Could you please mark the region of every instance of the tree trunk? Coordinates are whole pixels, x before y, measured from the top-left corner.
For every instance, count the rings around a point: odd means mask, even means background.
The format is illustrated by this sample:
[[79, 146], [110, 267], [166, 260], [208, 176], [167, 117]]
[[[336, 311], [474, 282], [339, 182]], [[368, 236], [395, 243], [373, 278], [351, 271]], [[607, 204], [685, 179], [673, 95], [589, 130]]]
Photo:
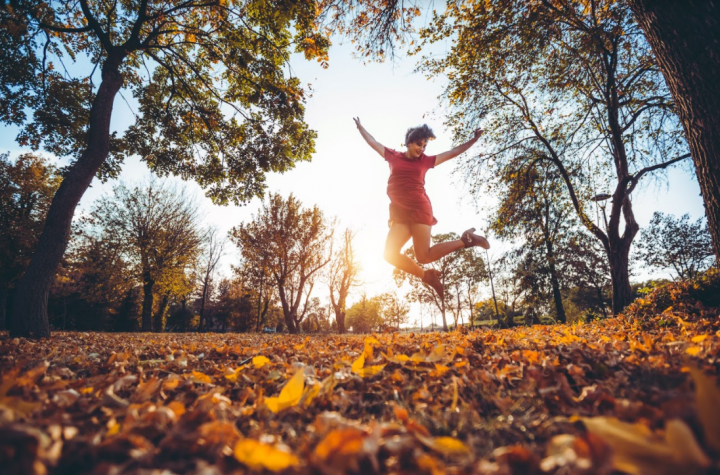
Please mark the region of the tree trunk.
[[201, 305], [199, 315], [199, 331], [205, 331], [205, 322], [204, 315], [206, 299], [208, 286], [208, 280], [207, 275], [204, 281], [203, 290], [201, 300]]
[[600, 304], [604, 319], [605, 318], [607, 318], [606, 307], [604, 299], [602, 295], [602, 289], [598, 285], [597, 290], [598, 296], [598, 300]]
[[628, 258], [629, 250], [629, 246], [619, 246], [620, 249], [612, 251], [608, 255], [610, 267], [613, 292], [612, 301], [613, 314], [617, 316], [632, 300], [632, 292], [629, 280]]
[[124, 82], [118, 68], [123, 58], [112, 56], [105, 61], [102, 72], [102, 81], [93, 102], [89, 117], [88, 146], [68, 172], [54, 196], [46, 217], [44, 228], [26, 272], [17, 285], [15, 302], [10, 321], [10, 335], [34, 338], [50, 337], [50, 330], [47, 312], [47, 303], [51, 286], [68, 242], [72, 220], [76, 206], [109, 153], [110, 145], [110, 124], [114, 98]]
[[550, 272], [551, 282], [553, 291], [553, 295], [557, 316], [557, 321], [561, 323], [566, 323], [566, 316], [563, 305], [559, 282], [556, 269], [554, 252], [552, 242], [546, 238], [545, 241]]
[[143, 284], [143, 296], [142, 319], [142, 331], [147, 332], [152, 332], [152, 318], [153, 296], [154, 281], [146, 274]]
[[182, 301], [182, 316], [181, 320], [182, 324], [182, 332], [187, 332], [188, 325], [187, 312], [187, 297], [184, 297]]
[[169, 301], [169, 297], [166, 293], [163, 297], [159, 306], [159, 308], [155, 316], [153, 324], [153, 332], [163, 332], [165, 328], [164, 323], [164, 315], [167, 309]]
[[285, 317], [285, 321], [288, 328], [288, 332], [292, 334], [298, 334], [299, 332], [299, 328], [296, 324], [294, 315], [288, 315]]
[[703, 198], [715, 255], [720, 261], [720, 89], [717, 82], [720, 77], [720, 3], [703, 0], [629, 0], [630, 5], [652, 48], [677, 106], [677, 112], [681, 120], [690, 149]]

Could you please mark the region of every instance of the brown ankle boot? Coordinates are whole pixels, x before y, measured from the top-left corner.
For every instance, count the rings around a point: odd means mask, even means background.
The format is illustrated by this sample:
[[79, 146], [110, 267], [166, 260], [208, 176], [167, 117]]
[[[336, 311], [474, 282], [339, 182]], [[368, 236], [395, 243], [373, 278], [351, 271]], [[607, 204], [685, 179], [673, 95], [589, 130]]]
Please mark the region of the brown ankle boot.
[[462, 233], [460, 240], [462, 241], [466, 248], [477, 246], [481, 247], [485, 249], [489, 249], [490, 245], [485, 237], [474, 234], [475, 228], [471, 228]]
[[426, 269], [422, 281], [427, 284], [435, 290], [441, 299], [444, 299], [444, 289], [439, 277], [439, 271], [432, 269]]

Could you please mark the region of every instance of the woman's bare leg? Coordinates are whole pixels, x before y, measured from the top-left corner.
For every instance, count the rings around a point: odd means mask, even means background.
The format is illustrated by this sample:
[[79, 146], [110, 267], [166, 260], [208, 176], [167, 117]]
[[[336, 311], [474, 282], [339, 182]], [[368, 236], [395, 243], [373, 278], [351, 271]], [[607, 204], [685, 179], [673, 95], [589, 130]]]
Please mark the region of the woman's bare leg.
[[423, 269], [411, 259], [401, 253], [402, 248], [412, 235], [409, 224], [393, 223], [387, 236], [384, 255], [385, 260], [397, 268], [423, 279], [424, 273]]
[[430, 263], [440, 259], [446, 255], [461, 249], [465, 248], [464, 242], [458, 240], [443, 242], [430, 247], [431, 233], [431, 226], [422, 224], [411, 224], [410, 229], [413, 239], [413, 244], [416, 256], [419, 263], [424, 264]]

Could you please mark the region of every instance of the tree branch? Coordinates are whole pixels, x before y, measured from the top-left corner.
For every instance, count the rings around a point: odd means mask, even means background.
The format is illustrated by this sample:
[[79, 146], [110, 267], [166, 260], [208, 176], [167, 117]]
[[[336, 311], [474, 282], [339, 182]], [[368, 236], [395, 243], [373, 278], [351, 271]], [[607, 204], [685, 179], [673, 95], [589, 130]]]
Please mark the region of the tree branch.
[[39, 22], [38, 26], [44, 29], [60, 33], [79, 33], [92, 31], [94, 29], [90, 26], [80, 27], [74, 28], [62, 27], [56, 26], [41, 22]]
[[98, 21], [91, 12], [88, 4], [88, 0], [80, 0], [80, 4], [84, 15], [88, 22], [88, 27], [92, 29], [97, 35], [105, 49], [109, 54], [113, 49], [113, 45], [108, 34], [104, 31]]
[[671, 165], [687, 158], [691, 157], [691, 153], [687, 153], [668, 161], [659, 164], [644, 168], [639, 171], [634, 175], [628, 177], [628, 183], [632, 184], [628, 187], [627, 196], [633, 191], [639, 181], [640, 178], [645, 174], [656, 170], [665, 168]]

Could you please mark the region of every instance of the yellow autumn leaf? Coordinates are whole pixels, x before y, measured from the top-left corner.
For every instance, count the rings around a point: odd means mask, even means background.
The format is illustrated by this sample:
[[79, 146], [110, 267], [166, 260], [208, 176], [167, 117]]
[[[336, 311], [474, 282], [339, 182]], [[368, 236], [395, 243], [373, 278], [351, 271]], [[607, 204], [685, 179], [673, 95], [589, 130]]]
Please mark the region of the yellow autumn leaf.
[[434, 366], [435, 367], [435, 371], [430, 374], [433, 375], [437, 375], [438, 377], [442, 377], [450, 368], [446, 366], [441, 364], [435, 363]]
[[466, 454], [470, 452], [467, 446], [459, 440], [451, 437], [438, 437], [431, 440], [429, 447], [438, 452], [449, 455], [450, 454]]
[[458, 396], [457, 378], [453, 375], [453, 395], [452, 402], [450, 410], [451, 412], [455, 412], [456, 408], [457, 408]]
[[351, 369], [353, 373], [357, 373], [363, 368], [365, 361], [365, 356], [363, 352], [353, 363], [352, 362]]
[[706, 334], [702, 335], [698, 335], [692, 338], [692, 342], [696, 343], [700, 343], [704, 341], [704, 340], [708, 338], [708, 335]]
[[232, 382], [236, 382], [242, 369], [243, 369], [248, 365], [243, 365], [237, 368], [238, 369], [226, 368], [225, 371], [224, 376], [227, 381]]
[[212, 378], [206, 374], [199, 371], [193, 371], [189, 379], [193, 382], [196, 383], [208, 384], [212, 384]]
[[306, 387], [301, 398], [301, 402], [305, 407], [309, 406], [313, 399], [320, 393], [321, 385], [316, 383], [311, 386], [306, 386]]
[[235, 458], [252, 470], [260, 470], [265, 469], [277, 472], [297, 465], [299, 461], [297, 457], [290, 453], [274, 446], [262, 443], [252, 439], [242, 439], [235, 444], [234, 451]]
[[696, 402], [699, 415], [699, 420], [703, 428], [707, 444], [715, 450], [720, 452], [720, 392], [715, 381], [706, 376], [696, 365], [690, 365], [689, 368], [696, 387]]
[[252, 362], [252, 363], [256, 369], [262, 368], [262, 367], [267, 364], [271, 362], [270, 361], [267, 357], [260, 355], [253, 357]]
[[691, 346], [693, 347], [689, 347], [684, 351], [688, 354], [692, 356], [696, 356], [702, 349], [702, 347], [698, 346]]
[[365, 367], [364, 366], [366, 358], [365, 357], [365, 353], [363, 353], [354, 361], [351, 367], [352, 372], [358, 375], [363, 378], [372, 376], [380, 372], [386, 365], [384, 364], [380, 365], [376, 365]]
[[119, 433], [120, 428], [120, 424], [118, 423], [113, 419], [108, 425], [108, 430], [106, 435], [109, 437], [110, 436], [117, 435], [115, 434]]
[[303, 369], [299, 369], [283, 388], [278, 397], [269, 397], [264, 399], [264, 403], [272, 412], [277, 413], [289, 407], [297, 405], [302, 397], [305, 385]]
[[693, 473], [698, 467], [707, 467], [711, 461], [702, 452], [686, 424], [679, 420], [671, 420], [666, 423], [665, 438], [658, 437], [642, 423], [629, 424], [612, 417], [581, 418], [589, 432], [599, 437], [613, 448], [613, 467], [619, 471], [638, 475], [647, 473], [672, 475], [683, 471]]
[[373, 376], [382, 371], [386, 365], [382, 364], [380, 365], [375, 365], [362, 368], [358, 371], [356, 373], [363, 378]]

